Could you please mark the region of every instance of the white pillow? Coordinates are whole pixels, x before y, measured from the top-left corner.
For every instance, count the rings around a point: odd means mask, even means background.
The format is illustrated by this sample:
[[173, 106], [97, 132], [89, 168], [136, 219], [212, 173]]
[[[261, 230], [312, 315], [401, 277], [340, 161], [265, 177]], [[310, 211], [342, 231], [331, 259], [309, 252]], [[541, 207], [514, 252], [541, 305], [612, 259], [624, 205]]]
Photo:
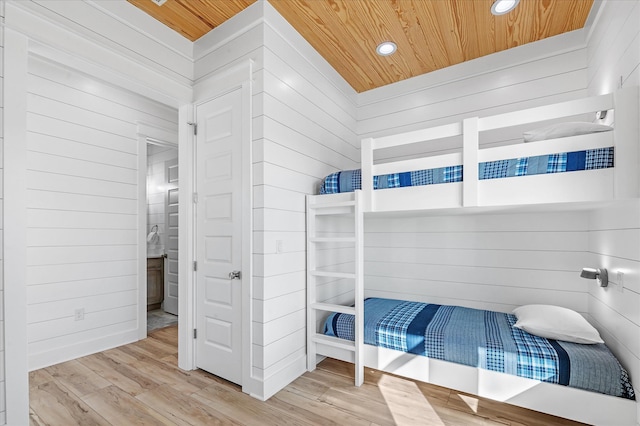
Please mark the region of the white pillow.
[[513, 312], [517, 317], [517, 321], [514, 326], [524, 330], [531, 334], [546, 338], [584, 344], [604, 343], [596, 329], [587, 322], [585, 318], [575, 311], [563, 307], [548, 305], [525, 305], [514, 309]]
[[530, 142], [579, 135], [601, 132], [612, 131], [613, 127], [596, 123], [584, 122], [564, 122], [528, 131], [523, 133], [524, 142]]

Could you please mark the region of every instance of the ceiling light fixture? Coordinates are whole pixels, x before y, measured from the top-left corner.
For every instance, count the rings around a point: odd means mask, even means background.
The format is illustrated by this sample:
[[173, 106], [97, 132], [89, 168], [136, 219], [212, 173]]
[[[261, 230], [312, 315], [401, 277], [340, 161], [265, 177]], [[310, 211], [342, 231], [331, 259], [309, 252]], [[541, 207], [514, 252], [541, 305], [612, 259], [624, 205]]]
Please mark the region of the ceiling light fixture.
[[386, 41], [379, 44], [376, 49], [377, 54], [381, 56], [387, 56], [393, 54], [397, 49], [397, 45], [394, 43], [390, 41]]
[[494, 15], [502, 15], [508, 13], [516, 7], [520, 0], [495, 0], [491, 7], [491, 13]]
[[161, 6], [165, 3], [166, 3], [167, 0], [152, 0], [156, 5]]

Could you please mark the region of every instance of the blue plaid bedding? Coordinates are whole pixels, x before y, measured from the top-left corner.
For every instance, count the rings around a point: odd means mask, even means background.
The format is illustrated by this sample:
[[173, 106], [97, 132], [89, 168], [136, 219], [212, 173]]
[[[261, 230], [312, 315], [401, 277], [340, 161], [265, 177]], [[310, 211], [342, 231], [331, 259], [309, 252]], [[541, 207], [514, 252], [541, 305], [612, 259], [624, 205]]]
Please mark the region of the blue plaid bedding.
[[[513, 159], [485, 162], [479, 164], [479, 180], [533, 175], [597, 169], [613, 167], [614, 163], [614, 147], [596, 149]], [[437, 184], [462, 181], [463, 165], [375, 176], [373, 185], [374, 189], [380, 189]], [[321, 184], [320, 194], [351, 192], [361, 188], [361, 170], [348, 170], [333, 173], [324, 178]]]
[[[587, 345], [547, 339], [532, 335], [513, 326], [516, 321], [515, 315], [469, 308], [387, 299], [371, 298], [365, 300], [365, 319], [364, 342], [367, 344], [524, 377], [540, 381], [564, 385], [630, 399], [636, 399], [627, 372], [604, 344]], [[354, 315], [334, 313], [326, 319], [324, 334], [354, 341]]]

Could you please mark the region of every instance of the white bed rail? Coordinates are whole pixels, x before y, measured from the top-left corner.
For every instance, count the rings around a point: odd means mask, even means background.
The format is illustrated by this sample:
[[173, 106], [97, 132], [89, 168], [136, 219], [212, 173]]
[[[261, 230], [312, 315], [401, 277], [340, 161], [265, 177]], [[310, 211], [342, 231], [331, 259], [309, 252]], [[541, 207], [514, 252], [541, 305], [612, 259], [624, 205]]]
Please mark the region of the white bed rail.
[[[635, 198], [639, 196], [640, 177], [638, 171], [640, 160], [638, 145], [638, 86], [633, 86], [613, 93], [485, 117], [473, 117], [454, 123], [416, 131], [376, 138], [363, 139], [361, 147], [362, 187], [363, 208], [364, 212], [519, 204], [593, 201], [611, 199]], [[588, 171], [584, 173], [566, 173], [528, 176], [508, 179], [480, 180], [478, 175], [479, 163], [506, 159], [610, 147], [615, 147], [614, 168]], [[564, 118], [611, 109], [615, 111], [614, 131], [488, 148], [480, 148], [480, 136], [482, 132]], [[452, 166], [463, 165], [463, 182], [456, 184], [436, 185], [373, 191], [373, 177], [379, 175]], [[374, 157], [377, 150], [395, 148], [410, 144], [462, 136], [462, 150], [451, 154], [415, 158], [375, 164]], [[522, 190], [526, 195], [514, 199], [509, 194]], [[540, 185], [549, 189], [548, 184], [552, 184], [551, 191], [540, 190]]]

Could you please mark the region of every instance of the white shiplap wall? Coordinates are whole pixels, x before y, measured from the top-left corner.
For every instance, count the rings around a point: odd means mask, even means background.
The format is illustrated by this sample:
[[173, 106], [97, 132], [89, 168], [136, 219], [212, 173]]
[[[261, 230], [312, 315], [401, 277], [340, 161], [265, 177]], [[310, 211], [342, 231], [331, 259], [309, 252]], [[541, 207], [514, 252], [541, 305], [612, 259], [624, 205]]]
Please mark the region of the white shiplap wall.
[[[637, 390], [640, 379], [640, 200], [631, 200], [619, 202], [591, 213], [589, 219], [589, 256], [585, 266], [596, 268], [607, 268], [611, 284], [606, 288], [601, 288], [593, 281], [589, 281], [588, 312], [592, 321], [599, 330], [608, 345], [628, 370]], [[619, 277], [618, 272], [624, 274]]]
[[271, 396], [281, 386], [299, 375], [306, 367], [305, 308], [306, 304], [305, 209], [305, 195], [317, 193], [317, 184], [322, 177], [335, 170], [353, 168], [359, 159], [358, 142], [355, 132], [355, 94], [300, 36], [290, 26], [290, 25], [268, 5], [266, 13], [263, 90], [260, 94], [262, 131], [254, 134], [254, 160], [262, 172], [262, 181], [256, 187], [255, 215], [256, 219], [255, 237], [256, 265], [256, 282], [255, 303], [257, 315], [254, 319], [258, 360], [253, 372], [265, 381], [265, 396]]
[[[613, 284], [610, 288], [602, 289], [592, 284], [589, 288], [588, 312], [593, 322], [603, 335], [608, 344], [628, 370], [637, 391], [640, 380], [640, 214], [639, 201], [621, 202], [598, 210], [590, 215], [589, 250], [589, 266], [594, 267], [607, 267]], [[590, 30], [588, 41], [588, 92], [594, 95], [611, 92], [620, 86], [638, 86], [640, 82], [640, 1], [606, 1], [603, 5]], [[640, 402], [638, 408], [638, 420], [640, 424]], [[623, 272], [623, 276], [618, 278], [617, 271]]]
[[[92, 78], [35, 58], [30, 58], [28, 67], [27, 124], [27, 306], [29, 369], [35, 369], [138, 339], [138, 286], [142, 284], [137, 273], [140, 260], [137, 252], [138, 240], [138, 205], [138, 121], [174, 130], [177, 124], [177, 110], [112, 87]], [[75, 314], [78, 309], [84, 309], [84, 320], [75, 320]]]
[[369, 219], [366, 223], [365, 252], [366, 295], [371, 296], [423, 301], [508, 312], [517, 306], [530, 303], [554, 304], [564, 306], [585, 314], [587, 310], [586, 282], [579, 277], [578, 272], [583, 264], [587, 242], [587, 212], [539, 212], [535, 213], [487, 214], [414, 217]]
[[587, 72], [588, 90], [590, 95], [596, 95], [613, 92], [621, 86], [640, 86], [640, 71], [638, 67], [640, 63], [640, 25], [640, 2], [636, 1], [614, 0], [609, 0], [602, 5], [596, 19], [590, 29], [587, 45]]

